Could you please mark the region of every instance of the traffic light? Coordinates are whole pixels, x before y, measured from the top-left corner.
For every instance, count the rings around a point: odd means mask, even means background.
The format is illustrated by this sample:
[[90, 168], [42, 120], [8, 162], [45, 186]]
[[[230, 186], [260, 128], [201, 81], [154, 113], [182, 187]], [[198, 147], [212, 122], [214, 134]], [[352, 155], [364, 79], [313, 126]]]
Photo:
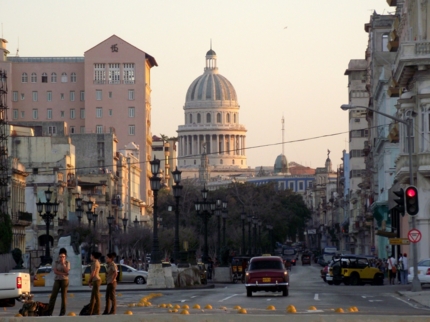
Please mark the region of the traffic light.
[[406, 187], [405, 194], [406, 210], [409, 215], [414, 216], [418, 213], [419, 209], [418, 197], [418, 193], [417, 188], [413, 186]]
[[400, 213], [403, 217], [405, 213], [405, 194], [403, 188], [399, 188], [401, 189], [398, 191], [393, 191], [393, 192], [398, 198], [394, 200], [397, 205], [397, 206], [393, 207], [398, 211], [399, 215]]

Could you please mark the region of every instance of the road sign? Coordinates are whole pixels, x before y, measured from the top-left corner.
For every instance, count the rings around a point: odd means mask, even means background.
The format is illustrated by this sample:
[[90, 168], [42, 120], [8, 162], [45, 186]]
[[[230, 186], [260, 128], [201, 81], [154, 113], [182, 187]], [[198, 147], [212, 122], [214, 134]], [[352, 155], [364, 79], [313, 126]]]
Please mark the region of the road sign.
[[422, 236], [420, 231], [416, 229], [411, 229], [408, 233], [408, 239], [413, 243], [417, 243], [421, 240]]
[[316, 229], [308, 229], [308, 232], [306, 232], [310, 235], [316, 234]]
[[392, 245], [409, 245], [410, 243], [410, 241], [406, 238], [389, 238], [389, 244]]

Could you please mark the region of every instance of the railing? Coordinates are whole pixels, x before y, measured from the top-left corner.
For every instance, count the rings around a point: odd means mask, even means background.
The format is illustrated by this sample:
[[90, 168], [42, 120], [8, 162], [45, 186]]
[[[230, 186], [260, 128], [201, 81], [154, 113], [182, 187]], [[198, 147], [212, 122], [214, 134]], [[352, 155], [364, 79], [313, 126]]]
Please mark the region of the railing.
[[177, 128], [180, 130], [199, 129], [209, 129], [236, 130], [246, 130], [245, 126], [238, 124], [189, 124], [185, 125], [181, 125]]
[[135, 84], [135, 81], [133, 80], [122, 80], [124, 81], [118, 80], [108, 80], [110, 81], [102, 80], [93, 80], [93, 84], [108, 84], [112, 85], [113, 84], [115, 85], [120, 84], [131, 85]]

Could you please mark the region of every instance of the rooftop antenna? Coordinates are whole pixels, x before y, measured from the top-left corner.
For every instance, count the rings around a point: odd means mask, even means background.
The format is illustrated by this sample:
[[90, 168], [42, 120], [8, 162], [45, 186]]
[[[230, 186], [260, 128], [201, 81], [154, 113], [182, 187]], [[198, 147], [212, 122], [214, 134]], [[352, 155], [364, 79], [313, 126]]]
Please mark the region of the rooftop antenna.
[[282, 127], [282, 155], [284, 155], [284, 116], [282, 116], [282, 121], [281, 119]]
[[212, 51], [212, 39], [210, 39], [210, 48]]
[[3, 35], [3, 23], [1, 23], [2, 35], [1, 39], [2, 38], [4, 38]]
[[18, 46], [16, 52], [16, 57], [19, 57], [19, 36], [18, 38]]

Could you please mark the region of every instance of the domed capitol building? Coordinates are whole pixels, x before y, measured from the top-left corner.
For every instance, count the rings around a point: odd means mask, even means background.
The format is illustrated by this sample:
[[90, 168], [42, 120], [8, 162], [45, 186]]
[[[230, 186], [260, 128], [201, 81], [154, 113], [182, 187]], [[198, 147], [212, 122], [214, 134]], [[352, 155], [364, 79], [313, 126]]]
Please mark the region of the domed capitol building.
[[206, 53], [206, 66], [203, 74], [194, 80], [189, 87], [186, 96], [186, 101], [184, 106], [185, 124], [178, 127], [178, 166], [182, 171], [189, 172], [200, 171], [200, 178], [202, 169], [208, 176], [208, 171], [224, 170], [230, 171], [247, 169], [246, 146], [246, 127], [239, 123], [239, 106], [235, 89], [231, 83], [218, 72], [216, 52], [211, 49]]

